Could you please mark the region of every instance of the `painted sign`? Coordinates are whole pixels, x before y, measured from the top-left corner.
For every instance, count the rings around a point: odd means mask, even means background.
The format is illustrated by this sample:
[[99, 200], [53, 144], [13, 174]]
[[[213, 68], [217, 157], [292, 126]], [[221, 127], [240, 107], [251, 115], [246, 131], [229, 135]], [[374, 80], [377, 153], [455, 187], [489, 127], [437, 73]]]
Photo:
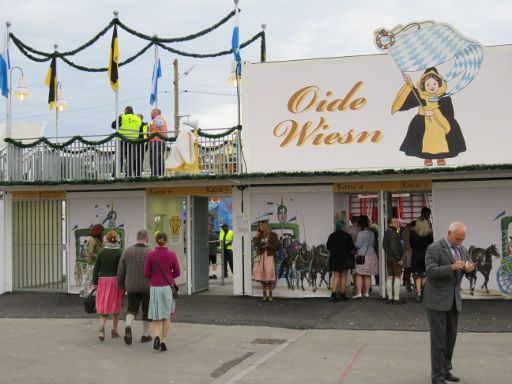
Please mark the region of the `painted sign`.
[[232, 186], [221, 185], [217, 186], [213, 185], [214, 186], [196, 187], [169, 187], [151, 188], [147, 189], [147, 194], [151, 196], [152, 195], [176, 195], [180, 196], [193, 195], [202, 195], [213, 196], [228, 195], [232, 194]]
[[[338, 170], [393, 169], [438, 166], [458, 166], [478, 164], [510, 163], [508, 143], [504, 138], [503, 127], [509, 126], [508, 97], [512, 84], [512, 46], [482, 48], [479, 44], [462, 36], [452, 28], [424, 23], [399, 32], [394, 28], [395, 45], [387, 50], [388, 54], [268, 63], [246, 64], [243, 96], [244, 118], [244, 152], [249, 172], [260, 172]], [[430, 46], [429, 57], [414, 67], [405, 58], [403, 63], [396, 58], [404, 54], [405, 35], [411, 42], [413, 31], [421, 40], [426, 29], [440, 46]], [[455, 46], [446, 53], [440, 37], [443, 33], [453, 37]], [[430, 30], [431, 26], [438, 26], [435, 33]]]
[[357, 182], [335, 183], [333, 185], [333, 192], [355, 193], [373, 191], [394, 191], [392, 192], [401, 191], [430, 191], [432, 188], [432, 180], [410, 180], [408, 181], [393, 181], [371, 182]]

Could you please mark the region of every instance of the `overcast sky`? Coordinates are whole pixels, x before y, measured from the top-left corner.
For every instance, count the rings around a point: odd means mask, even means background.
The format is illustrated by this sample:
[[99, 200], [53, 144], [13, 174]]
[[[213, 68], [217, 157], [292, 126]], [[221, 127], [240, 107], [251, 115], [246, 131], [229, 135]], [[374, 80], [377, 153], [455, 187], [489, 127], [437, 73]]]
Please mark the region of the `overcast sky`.
[[[432, 0], [428, 1], [398, 0], [240, 0], [240, 41], [245, 41], [260, 31], [262, 22], [267, 24], [267, 61], [275, 61], [378, 53], [373, 44], [373, 31], [380, 27], [390, 28], [413, 21], [432, 20], [451, 24], [463, 34], [486, 45], [512, 44], [512, 0]], [[215, 24], [235, 8], [232, 0], [147, 0], [143, 1], [125, 0], [0, 0], [0, 23], [12, 22], [11, 32], [28, 45], [39, 50], [51, 52], [54, 44], [59, 44], [59, 52], [74, 49], [91, 38], [111, 21], [114, 10], [118, 10], [120, 20], [133, 29], [149, 35], [157, 34], [161, 37], [175, 37], [189, 35]], [[181, 74], [194, 64], [193, 72], [181, 78], [180, 114], [189, 114], [198, 121], [201, 128], [224, 128], [237, 125], [235, 90], [227, 83], [232, 55], [214, 59], [193, 59], [175, 56], [160, 49], [163, 75], [159, 84], [159, 106], [171, 126], [174, 109], [172, 87], [172, 61], [178, 57]], [[90, 73], [77, 70], [58, 60], [58, 74], [69, 108], [61, 115], [60, 136], [103, 134], [112, 134], [110, 125], [115, 116], [115, 99], [106, 73]], [[23, 67], [31, 95], [24, 103], [13, 101], [13, 121], [46, 122], [45, 136], [55, 136], [55, 113], [48, 110], [47, 99], [48, 89], [43, 83], [49, 64], [30, 61], [11, 43], [11, 65]], [[151, 108], [149, 101], [154, 52], [152, 48], [141, 57], [120, 69], [120, 108], [131, 105], [148, 120]], [[213, 53], [230, 48], [233, 19], [207, 36], [189, 42], [173, 44], [175, 48], [194, 53]], [[94, 45], [71, 59], [81, 65], [96, 67], [107, 67], [111, 35], [111, 30]], [[138, 51], [147, 43], [119, 29], [120, 62]], [[259, 62], [260, 43], [256, 42], [241, 52], [243, 61]], [[4, 101], [0, 107], [0, 121], [5, 123], [6, 109]], [[15, 70], [12, 81], [16, 87], [19, 74]]]

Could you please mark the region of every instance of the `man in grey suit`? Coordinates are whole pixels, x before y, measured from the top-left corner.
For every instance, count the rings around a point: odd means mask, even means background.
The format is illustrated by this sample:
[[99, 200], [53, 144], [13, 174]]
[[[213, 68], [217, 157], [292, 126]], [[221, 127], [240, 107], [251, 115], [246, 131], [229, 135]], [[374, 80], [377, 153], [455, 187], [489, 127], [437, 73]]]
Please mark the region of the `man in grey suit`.
[[427, 250], [425, 258], [427, 281], [425, 286], [423, 299], [426, 307], [430, 329], [431, 348], [432, 384], [446, 383], [446, 381], [457, 382], [461, 380], [451, 373], [452, 365], [452, 358], [457, 335], [458, 315], [461, 310], [460, 282], [465, 273], [471, 273], [474, 269], [474, 265], [469, 262], [467, 250], [461, 245], [465, 238], [467, 230], [465, 225], [460, 222], [453, 222], [449, 227], [446, 237], [430, 245]]

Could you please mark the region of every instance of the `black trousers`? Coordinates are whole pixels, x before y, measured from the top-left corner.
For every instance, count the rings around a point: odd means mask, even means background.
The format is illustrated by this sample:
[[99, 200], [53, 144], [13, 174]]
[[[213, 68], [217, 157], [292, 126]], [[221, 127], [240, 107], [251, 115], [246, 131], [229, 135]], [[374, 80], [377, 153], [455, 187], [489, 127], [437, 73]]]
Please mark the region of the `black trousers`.
[[457, 310], [454, 302], [450, 311], [436, 311], [427, 309], [427, 313], [430, 330], [431, 352], [431, 373], [432, 383], [444, 382], [444, 377], [446, 373], [452, 369], [452, 358], [457, 335], [458, 319], [459, 314]]
[[228, 264], [229, 264], [230, 269], [233, 274], [233, 251], [228, 249], [224, 249], [224, 276], [227, 276], [228, 272], [228, 268], [227, 270]]
[[161, 141], [154, 141], [149, 143], [150, 156], [150, 160], [152, 176], [160, 176], [164, 175], [164, 156], [165, 144]]
[[128, 304], [127, 313], [132, 313], [135, 317], [138, 313], [139, 307], [142, 306], [143, 321], [149, 321], [148, 316], [149, 305], [150, 297], [150, 292], [138, 292], [134, 293], [127, 293], [128, 300]]
[[132, 143], [125, 141], [121, 141], [120, 146], [120, 172], [125, 171], [126, 166], [126, 177], [137, 177], [141, 176], [141, 173], [144, 156], [144, 144], [138, 144]]

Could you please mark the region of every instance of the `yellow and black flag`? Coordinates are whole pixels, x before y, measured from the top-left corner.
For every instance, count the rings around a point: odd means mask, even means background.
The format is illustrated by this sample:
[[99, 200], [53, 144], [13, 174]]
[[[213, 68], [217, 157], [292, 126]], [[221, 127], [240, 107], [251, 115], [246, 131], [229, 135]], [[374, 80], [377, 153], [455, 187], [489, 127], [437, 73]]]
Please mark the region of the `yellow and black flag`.
[[56, 57], [53, 57], [49, 68], [47, 73], [46, 78], [44, 83], [49, 87], [49, 91], [48, 98], [49, 109], [52, 110], [56, 99], [57, 76]]
[[112, 88], [115, 93], [118, 89], [118, 82], [119, 78], [118, 69], [118, 65], [119, 49], [118, 44], [117, 25], [114, 25], [114, 27], [111, 44], [109, 61], [108, 72], [110, 83]]

